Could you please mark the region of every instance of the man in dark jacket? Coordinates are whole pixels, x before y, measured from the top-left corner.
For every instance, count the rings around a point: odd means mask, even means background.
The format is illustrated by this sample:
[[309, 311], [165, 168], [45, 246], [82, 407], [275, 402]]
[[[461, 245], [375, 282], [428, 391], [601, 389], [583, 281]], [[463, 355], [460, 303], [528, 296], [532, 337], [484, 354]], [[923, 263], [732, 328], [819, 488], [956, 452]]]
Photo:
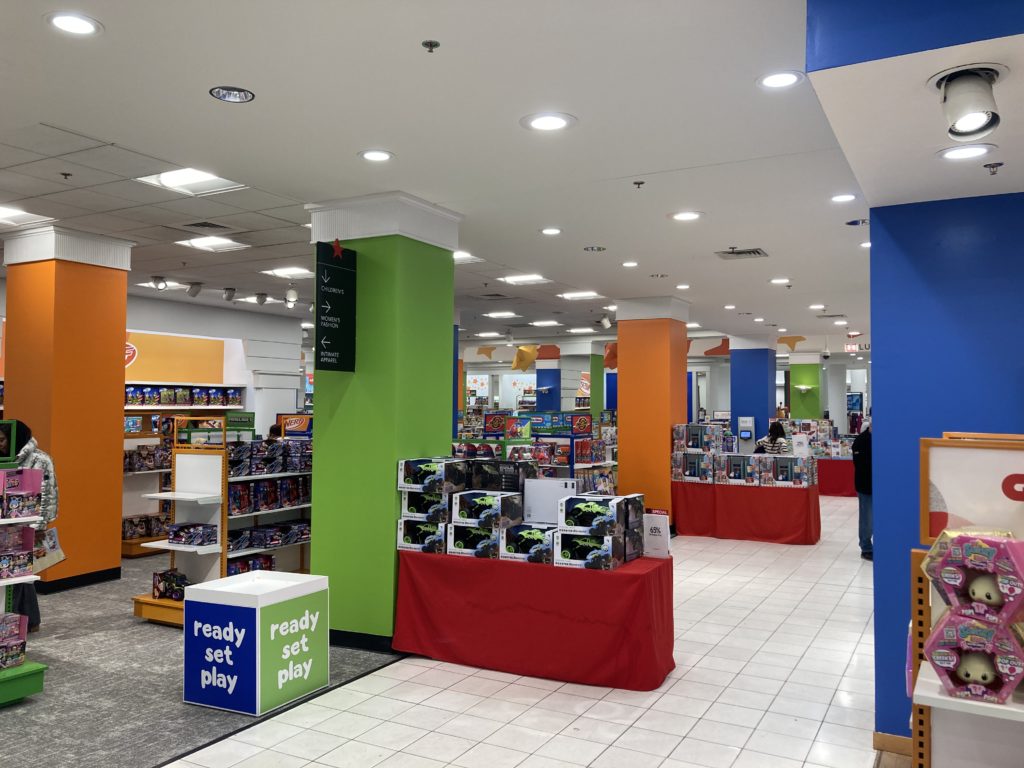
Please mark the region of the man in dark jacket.
[[872, 476], [871, 453], [871, 421], [865, 420], [862, 430], [853, 443], [852, 449], [855, 475], [854, 482], [859, 501], [859, 542], [862, 558], [869, 561], [873, 560], [872, 534], [873, 530], [872, 513]]

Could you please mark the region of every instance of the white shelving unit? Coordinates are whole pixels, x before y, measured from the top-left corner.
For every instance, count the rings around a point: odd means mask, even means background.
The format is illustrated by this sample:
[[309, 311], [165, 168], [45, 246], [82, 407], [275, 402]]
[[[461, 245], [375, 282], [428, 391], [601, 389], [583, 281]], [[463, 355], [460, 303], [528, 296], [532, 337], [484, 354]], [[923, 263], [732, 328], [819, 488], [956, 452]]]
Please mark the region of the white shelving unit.
[[158, 500], [193, 502], [200, 505], [206, 505], [221, 504], [223, 496], [219, 493], [213, 494], [200, 491], [166, 491], [143, 494], [142, 498]]
[[142, 547], [160, 550], [188, 553], [203, 555], [218, 554], [221, 550], [221, 544], [205, 545], [188, 545], [169, 542], [165, 541], [141, 543]]
[[[32, 517], [12, 518], [0, 518], [0, 525], [29, 525], [40, 522], [44, 519], [40, 516], [30, 516]], [[6, 584], [7, 580], [0, 580], [0, 583]]]
[[260, 475], [255, 475], [232, 477], [228, 479], [228, 483], [233, 483], [247, 481], [254, 481], [276, 479], [291, 477], [295, 477], [307, 475], [312, 475], [311, 471], [304, 471], [302, 472], [291, 472], [275, 473]]
[[229, 515], [228, 520], [234, 520], [245, 519], [285, 512], [299, 511], [311, 508], [311, 503], [302, 504], [285, 507], [280, 507], [270, 510], [263, 510], [245, 514], [237, 515]]

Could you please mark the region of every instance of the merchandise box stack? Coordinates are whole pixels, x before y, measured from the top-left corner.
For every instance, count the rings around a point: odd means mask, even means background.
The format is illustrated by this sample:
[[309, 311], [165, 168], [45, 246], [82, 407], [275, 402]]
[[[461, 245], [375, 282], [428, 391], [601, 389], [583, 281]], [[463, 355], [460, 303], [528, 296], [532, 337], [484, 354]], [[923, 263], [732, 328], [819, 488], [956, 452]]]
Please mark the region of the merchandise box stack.
[[0, 528], [0, 580], [32, 575], [35, 539], [35, 531], [28, 525], [6, 525]]
[[125, 406], [170, 406], [193, 407], [218, 406], [242, 406], [242, 390], [237, 388], [211, 387], [194, 387], [167, 385], [125, 385]]
[[169, 471], [171, 466], [171, 450], [164, 445], [142, 445], [131, 449], [124, 449], [124, 472], [139, 472], [165, 469]]
[[0, 613], [0, 670], [18, 666], [24, 663], [28, 625], [28, 616], [13, 613]]
[[228, 487], [228, 517], [243, 516], [258, 512], [269, 511], [304, 505], [311, 503], [311, 481], [308, 475], [302, 476], [230, 483]]
[[0, 479], [2, 479], [3, 496], [0, 508], [0, 518], [13, 519], [35, 517], [41, 515], [41, 493], [43, 474], [42, 469], [25, 468], [0, 470]]
[[312, 472], [312, 441], [307, 439], [291, 439], [267, 442], [265, 441], [239, 441], [228, 444], [228, 477], [242, 477], [254, 475], [277, 474], [288, 472]]
[[605, 496], [589, 494], [565, 497], [559, 501], [557, 529], [554, 535], [554, 565], [599, 570], [612, 570], [643, 555], [643, 532], [644, 498], [642, 494], [623, 496]]
[[122, 539], [127, 540], [167, 536], [170, 520], [170, 512], [161, 512], [156, 514], [129, 517], [122, 520]]

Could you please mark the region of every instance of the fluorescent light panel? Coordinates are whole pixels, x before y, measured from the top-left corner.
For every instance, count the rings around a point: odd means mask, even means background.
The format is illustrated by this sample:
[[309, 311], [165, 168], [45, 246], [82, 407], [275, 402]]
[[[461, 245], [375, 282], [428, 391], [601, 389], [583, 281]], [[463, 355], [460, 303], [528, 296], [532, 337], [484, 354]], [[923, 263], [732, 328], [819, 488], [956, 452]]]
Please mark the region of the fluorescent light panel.
[[498, 279], [503, 282], [513, 285], [528, 285], [552, 282], [538, 274], [526, 274], [524, 275], [512, 275]]
[[261, 271], [262, 274], [288, 279], [305, 279], [313, 277], [315, 273], [305, 268], [297, 267], [286, 267], [282, 268]]
[[508, 311], [500, 311], [498, 312], [485, 313], [483, 316], [494, 319], [498, 319], [515, 318], [521, 316], [514, 312]]
[[[253, 295], [236, 300], [240, 301], [253, 304], [258, 304], [257, 296]], [[269, 304], [284, 303], [282, 300], [271, 297], [268, 296], [264, 303]]]
[[569, 292], [558, 295], [565, 300], [585, 300], [603, 298], [603, 296], [594, 291], [577, 291], [575, 292]]
[[572, 328], [568, 329], [568, 332], [574, 334], [585, 334], [594, 333], [595, 329], [587, 327], [580, 327], [578, 328]]
[[553, 320], [540, 320], [538, 321], [534, 321], [529, 323], [529, 325], [537, 327], [550, 327], [561, 326], [560, 322]]
[[205, 251], [217, 253], [245, 249], [250, 247], [249, 245], [237, 242], [227, 238], [216, 236], [207, 236], [180, 241], [176, 241], [176, 244]]
[[6, 206], [0, 206], [0, 225], [20, 226], [54, 220], [51, 217], [41, 216], [29, 213], [19, 209]]
[[211, 195], [246, 188], [243, 184], [218, 177], [212, 174], [192, 168], [185, 168], [148, 176], [136, 178], [137, 181], [192, 196], [200, 196]]

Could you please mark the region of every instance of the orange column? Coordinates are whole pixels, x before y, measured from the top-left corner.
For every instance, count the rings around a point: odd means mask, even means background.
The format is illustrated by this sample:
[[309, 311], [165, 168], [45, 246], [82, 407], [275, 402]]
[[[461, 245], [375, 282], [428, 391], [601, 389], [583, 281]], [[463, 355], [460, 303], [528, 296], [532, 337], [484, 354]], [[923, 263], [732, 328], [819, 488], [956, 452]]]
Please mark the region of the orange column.
[[122, 482], [124, 353], [126, 318], [126, 278], [130, 255], [130, 243], [51, 227], [5, 235], [5, 260], [7, 264], [7, 316], [5, 346], [5, 418], [22, 420], [30, 427], [41, 448], [53, 457], [60, 501], [56, 526], [66, 560], [44, 571], [40, 590], [47, 591], [120, 576]]
[[618, 301], [618, 399], [619, 493], [643, 492], [647, 508], [667, 510], [671, 515], [671, 425], [686, 422], [686, 321], [688, 305], [674, 298]]

